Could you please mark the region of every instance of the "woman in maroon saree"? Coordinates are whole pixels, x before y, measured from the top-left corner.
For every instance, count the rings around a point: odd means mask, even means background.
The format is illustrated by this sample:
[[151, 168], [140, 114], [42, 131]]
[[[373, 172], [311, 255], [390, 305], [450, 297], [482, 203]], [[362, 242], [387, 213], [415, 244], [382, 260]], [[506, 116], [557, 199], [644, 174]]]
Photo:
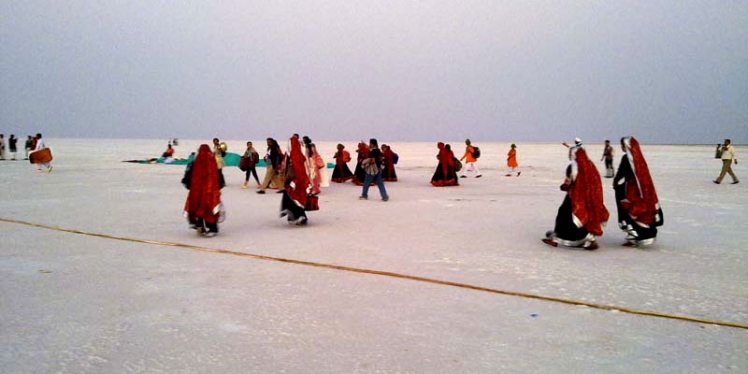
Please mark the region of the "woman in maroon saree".
[[305, 225], [308, 221], [305, 210], [308, 195], [308, 191], [311, 187], [310, 180], [307, 174], [306, 165], [306, 159], [302, 152], [300, 143], [292, 138], [289, 159], [290, 165], [287, 170], [281, 205], [281, 217], [287, 216], [289, 224]]
[[395, 169], [395, 154], [388, 145], [383, 144], [382, 147], [383, 162], [382, 175], [383, 181], [392, 182], [397, 181], [397, 177]]
[[207, 144], [202, 144], [194, 161], [188, 168], [185, 178], [185, 185], [189, 190], [184, 209], [184, 214], [188, 219], [191, 228], [197, 230], [198, 234], [209, 237], [215, 236], [218, 232], [218, 223], [221, 205], [220, 194], [221, 185], [216, 160], [211, 149]]
[[365, 180], [366, 172], [362, 165], [363, 160], [369, 158], [369, 149], [366, 143], [361, 142], [358, 144], [357, 155], [357, 162], [356, 167], [354, 172], [354, 176], [353, 183], [359, 186], [363, 186], [364, 180]]
[[438, 187], [447, 186], [455, 186], [459, 185], [457, 175], [455, 169], [455, 158], [453, 153], [449, 144], [446, 145], [440, 141], [438, 144], [439, 152], [437, 156], [439, 162], [431, 180], [431, 184]]
[[353, 174], [350, 170], [347, 164], [351, 159], [349, 152], [344, 150], [344, 145], [338, 143], [337, 147], [337, 151], [333, 157], [336, 161], [335, 168], [332, 175], [331, 180], [332, 182], [341, 183], [354, 178]]

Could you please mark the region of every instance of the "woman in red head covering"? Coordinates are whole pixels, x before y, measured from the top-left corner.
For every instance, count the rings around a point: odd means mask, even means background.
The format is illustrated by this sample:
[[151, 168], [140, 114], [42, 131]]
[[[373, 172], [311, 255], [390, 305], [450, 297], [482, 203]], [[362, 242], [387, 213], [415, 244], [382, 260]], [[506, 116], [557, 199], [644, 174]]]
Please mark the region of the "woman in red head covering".
[[285, 176], [285, 187], [283, 194], [281, 205], [281, 217], [287, 216], [288, 222], [298, 225], [305, 225], [307, 221], [305, 210], [308, 195], [308, 191], [311, 187], [310, 179], [307, 174], [306, 159], [302, 152], [300, 143], [292, 138], [289, 159], [290, 165]]
[[619, 227], [628, 234], [624, 246], [646, 246], [654, 243], [657, 235], [657, 227], [663, 224], [663, 214], [659, 204], [657, 194], [646, 162], [644, 158], [638, 142], [634, 137], [625, 137], [621, 139], [623, 154], [618, 171], [615, 176], [613, 184], [615, 191], [618, 214]]
[[395, 168], [395, 161], [396, 155], [391, 149], [389, 145], [384, 144], [381, 146], [383, 159], [382, 164], [382, 177], [383, 181], [392, 182], [397, 181], [397, 176]]
[[367, 144], [362, 141], [358, 144], [357, 155], [357, 163], [354, 172], [354, 176], [353, 180], [354, 184], [362, 187], [366, 176], [366, 172], [362, 165], [363, 160], [369, 158], [369, 148]]
[[567, 192], [563, 202], [557, 213], [554, 230], [546, 233], [546, 238], [541, 240], [545, 243], [555, 247], [559, 244], [570, 247], [581, 247], [588, 250], [593, 250], [599, 247], [594, 237], [603, 235], [603, 227], [610, 216], [604, 205], [601, 179], [599, 173], [594, 164], [588, 157], [585, 150], [580, 146], [570, 147], [569, 155], [571, 162], [566, 171], [566, 178], [560, 189]]
[[440, 141], [437, 145], [439, 152], [437, 156], [439, 162], [431, 180], [431, 184], [438, 187], [445, 186], [455, 186], [459, 185], [455, 167], [455, 158], [453, 153], [449, 144], [445, 144]]
[[333, 157], [336, 161], [336, 165], [331, 178], [332, 182], [343, 183], [348, 180], [354, 178], [353, 174], [350, 170], [347, 164], [351, 159], [349, 152], [345, 151], [345, 146], [342, 144], [337, 144], [337, 151]]
[[183, 212], [188, 219], [191, 228], [195, 229], [199, 234], [209, 237], [215, 236], [218, 232], [218, 223], [221, 207], [220, 190], [223, 186], [221, 185], [216, 160], [208, 144], [202, 144], [199, 148], [198, 153], [193, 162], [189, 164], [183, 182], [189, 191]]

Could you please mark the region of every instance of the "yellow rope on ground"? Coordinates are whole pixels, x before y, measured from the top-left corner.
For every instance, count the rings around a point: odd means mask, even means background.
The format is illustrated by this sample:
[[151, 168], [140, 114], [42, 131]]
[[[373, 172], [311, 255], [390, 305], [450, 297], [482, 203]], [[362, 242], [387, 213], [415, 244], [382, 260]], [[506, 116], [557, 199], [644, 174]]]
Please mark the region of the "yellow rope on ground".
[[51, 230], [101, 238], [163, 246], [168, 246], [236, 256], [315, 267], [382, 276], [456, 287], [497, 294], [582, 306], [604, 310], [617, 311], [631, 314], [657, 317], [690, 322], [716, 325], [744, 329], [748, 329], [748, 324], [733, 322], [721, 321], [689, 316], [671, 314], [616, 306], [528, 293], [495, 289], [467, 284], [391, 272], [358, 268], [275, 257], [193, 245], [181, 243], [157, 241], [117, 236], [83, 231], [33, 223], [19, 220], [0, 218], [0, 222], [12, 223]]

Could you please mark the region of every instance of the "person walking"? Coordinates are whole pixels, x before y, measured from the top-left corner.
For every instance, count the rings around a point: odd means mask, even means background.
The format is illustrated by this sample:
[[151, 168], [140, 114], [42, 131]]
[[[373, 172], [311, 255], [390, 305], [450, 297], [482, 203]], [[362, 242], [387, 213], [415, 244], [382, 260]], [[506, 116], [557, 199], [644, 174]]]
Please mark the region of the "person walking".
[[[37, 151], [48, 148], [47, 147], [42, 137], [41, 133], [37, 133], [35, 139], [36, 140], [35, 145], [34, 151]], [[47, 172], [51, 172], [52, 171], [52, 167], [50, 162], [45, 162], [47, 163], [41, 163], [37, 164], [37, 171], [42, 171], [42, 167], [45, 167]]]
[[336, 161], [336, 165], [331, 178], [332, 182], [339, 183], [343, 183], [346, 181], [354, 178], [354, 176], [346, 163], [352, 160], [349, 152], [345, 150], [345, 146], [342, 144], [337, 144], [337, 151], [333, 157]]
[[740, 182], [737, 177], [732, 170], [731, 164], [732, 166], [733, 160], [737, 166], [738, 162], [734, 149], [731, 144], [731, 139], [725, 139], [723, 144], [720, 150], [721, 150], [722, 169], [718, 177], [713, 183], [719, 184], [721, 183], [725, 175], [729, 174], [733, 180], [732, 184], [736, 184]]
[[216, 163], [216, 158], [207, 144], [202, 144], [199, 148], [198, 153], [193, 162], [187, 167], [183, 182], [189, 191], [184, 207], [184, 215], [188, 220], [191, 229], [195, 229], [200, 236], [211, 237], [217, 235], [221, 208], [221, 189], [223, 185], [219, 176], [219, 169]]
[[302, 151], [302, 145], [293, 136], [291, 139], [286, 172], [284, 176], [285, 181], [281, 203], [281, 208], [280, 217], [287, 217], [288, 224], [294, 224], [298, 226], [306, 225], [308, 220], [305, 209], [306, 209], [307, 201], [310, 197], [309, 192], [311, 188], [311, 182], [307, 173], [306, 158]]
[[[259, 187], [258, 194], [266, 194], [265, 190], [270, 186], [273, 181], [278, 179], [282, 168], [283, 156], [280, 146], [276, 140], [272, 138], [267, 138], [267, 152], [265, 157], [266, 167], [266, 171], [263, 182]], [[276, 180], [276, 184], [281, 185]]]
[[29, 158], [29, 154], [33, 149], [33, 140], [31, 135], [28, 135], [27, 139], [25, 142], [25, 156], [24, 160], [28, 160]]
[[17, 139], [14, 134], [11, 134], [9, 140], [8, 139], [9, 147], [10, 159], [12, 160], [16, 160], [17, 146], [18, 137]]
[[[368, 157], [362, 162], [362, 166], [366, 169], [376, 167], [376, 173], [374, 174], [367, 171], [366, 174], [363, 185], [362, 193], [359, 199], [364, 200], [368, 200], [368, 191], [371, 184], [373, 181], [378, 187], [382, 201], [388, 201], [389, 197], [385, 188], [382, 176], [382, 154], [378, 147], [378, 142], [376, 138], [371, 138], [369, 144], [369, 150]], [[370, 165], [374, 163], [374, 166], [366, 167]]]
[[621, 146], [624, 153], [613, 181], [618, 215], [619, 228], [627, 234], [623, 246], [630, 246], [643, 247], [655, 243], [658, 227], [663, 225], [663, 213], [660, 207], [655, 187], [645, 159], [638, 142], [634, 137], [623, 137], [621, 141]]
[[259, 156], [258, 152], [254, 149], [253, 144], [250, 140], [245, 144], [248, 144], [243, 156], [246, 158], [245, 181], [240, 188], [246, 189], [251, 175], [253, 176], [258, 186], [260, 185], [259, 179], [256, 170], [256, 165], [259, 161]]
[[516, 176], [519, 177], [521, 173], [521, 170], [519, 170], [517, 161], [516, 156], [517, 156], [516, 149], [516, 145], [511, 143], [510, 150], [507, 155], [507, 165], [509, 169], [508, 173], [504, 175], [509, 177], [516, 172]]
[[466, 178], [467, 171], [472, 171], [476, 174], [476, 178], [480, 178], [482, 175], [479, 171], [476, 164], [477, 160], [479, 156], [476, 151], [475, 147], [472, 146], [470, 139], [466, 139], [465, 143], [466, 145], [466, 149], [464, 155], [460, 158], [460, 162], [461, 161], [465, 160], [466, 165], [462, 168], [462, 172], [459, 178]]
[[545, 233], [546, 237], [541, 241], [550, 246], [556, 247], [560, 244], [569, 247], [579, 247], [589, 250], [594, 250], [599, 247], [594, 237], [603, 235], [603, 228], [608, 220], [609, 214], [604, 204], [602, 186], [600, 175], [594, 164], [588, 157], [585, 150], [580, 145], [570, 147], [569, 154], [570, 163], [566, 170], [566, 177], [560, 189], [566, 193], [564, 200], [557, 213], [554, 229]]
[[606, 178], [613, 178], [615, 173], [613, 165], [613, 153], [614, 151], [611, 145], [609, 140], [605, 140], [605, 144], [603, 154], [601, 160], [602, 161], [604, 160], [606, 168]]
[[4, 134], [0, 134], [0, 160], [5, 160], [5, 143]]
[[222, 170], [226, 165], [224, 158], [227, 150], [227, 147], [225, 143], [220, 143], [219, 138], [213, 138], [213, 152], [216, 162], [218, 172], [222, 185], [226, 185], [225, 180]]

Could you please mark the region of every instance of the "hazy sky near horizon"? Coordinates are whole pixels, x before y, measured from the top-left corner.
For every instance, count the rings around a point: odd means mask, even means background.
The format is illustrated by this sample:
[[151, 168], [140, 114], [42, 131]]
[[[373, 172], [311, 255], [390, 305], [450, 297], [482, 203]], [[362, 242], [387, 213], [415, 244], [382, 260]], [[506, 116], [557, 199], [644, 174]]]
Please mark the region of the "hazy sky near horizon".
[[46, 137], [260, 139], [270, 136], [284, 138], [295, 132], [330, 141], [376, 137], [389, 141], [428, 141], [470, 138], [476, 141], [538, 142], [567, 140], [577, 136], [591, 143], [632, 134], [646, 143], [716, 143], [727, 137], [740, 144], [748, 143], [748, 1], [615, 1], [494, 1], [406, 1], [400, 0], [254, 1], [250, 0], [184, 1], [71, 0], [61, 1], [4, 0], [0, 4], [0, 133], [22, 136], [42, 131]]

